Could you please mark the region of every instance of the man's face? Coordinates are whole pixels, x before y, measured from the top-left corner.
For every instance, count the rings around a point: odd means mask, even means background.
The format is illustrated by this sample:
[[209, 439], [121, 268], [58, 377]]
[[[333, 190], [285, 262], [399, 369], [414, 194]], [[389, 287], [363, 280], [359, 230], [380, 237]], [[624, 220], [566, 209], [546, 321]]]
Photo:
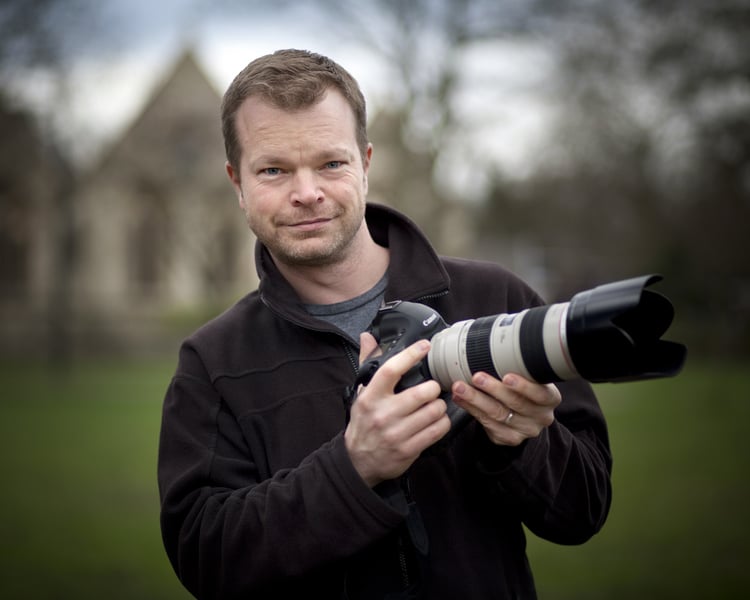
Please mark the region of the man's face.
[[353, 111], [339, 92], [330, 89], [319, 103], [290, 113], [256, 97], [249, 97], [241, 106], [235, 120], [242, 151], [238, 174], [227, 164], [227, 170], [236, 190], [250, 228], [276, 259], [290, 266], [318, 266], [332, 264], [344, 260], [363, 227], [369, 163], [372, 150], [368, 148], [364, 164], [356, 141]]

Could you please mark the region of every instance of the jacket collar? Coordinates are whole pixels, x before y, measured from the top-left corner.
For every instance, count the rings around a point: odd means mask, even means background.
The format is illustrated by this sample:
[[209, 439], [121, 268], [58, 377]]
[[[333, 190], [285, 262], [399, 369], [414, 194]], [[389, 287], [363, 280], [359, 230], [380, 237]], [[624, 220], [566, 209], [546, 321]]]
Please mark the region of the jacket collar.
[[[409, 218], [392, 208], [368, 202], [365, 217], [368, 227], [375, 242], [390, 249], [386, 300], [418, 300], [425, 297], [443, 293], [449, 289], [450, 280], [437, 254], [425, 236]], [[260, 280], [259, 291], [264, 303], [276, 312], [296, 322], [309, 323], [310, 318], [297, 294], [278, 270], [265, 246], [257, 241], [255, 252], [256, 269]]]

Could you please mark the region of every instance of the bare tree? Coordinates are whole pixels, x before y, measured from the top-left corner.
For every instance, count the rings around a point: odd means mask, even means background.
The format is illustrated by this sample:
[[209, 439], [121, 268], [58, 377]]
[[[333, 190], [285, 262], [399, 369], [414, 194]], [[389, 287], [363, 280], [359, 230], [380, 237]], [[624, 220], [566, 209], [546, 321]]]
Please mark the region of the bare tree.
[[[564, 0], [540, 3], [533, 26], [545, 32], [560, 61], [554, 91], [560, 107], [559, 127], [531, 186], [510, 188], [500, 181], [494, 211], [520, 210], [540, 216], [541, 228], [529, 234], [539, 244], [548, 246], [552, 269], [573, 282], [655, 269], [667, 274], [686, 321], [696, 325], [692, 333], [705, 351], [750, 351], [750, 245], [744, 229], [750, 215], [750, 49], [746, 41], [750, 5], [740, 0], [719, 0], [709, 3], [694, 0], [649, 2], [636, 0]], [[563, 281], [556, 287], [569, 291]]]
[[[19, 204], [13, 190], [23, 193], [22, 202], [28, 212], [30, 206], [40, 206], [44, 195], [43, 210], [48, 216], [50, 242], [53, 249], [52, 262], [47, 265], [46, 308], [42, 319], [47, 325], [46, 346], [50, 360], [56, 365], [65, 365], [70, 354], [71, 282], [75, 259], [74, 246], [74, 184], [72, 170], [63, 153], [55, 142], [56, 132], [52, 122], [53, 112], [35, 113], [23, 106], [20, 98], [8, 90], [14, 89], [13, 82], [33, 74], [43, 74], [49, 87], [49, 92], [56, 100], [56, 110], [65, 114], [69, 97], [67, 71], [73, 51], [84, 40], [90, 44], [92, 36], [86, 32], [93, 14], [86, 2], [53, 0], [6, 0], [0, 8], [0, 80], [6, 93], [3, 103], [6, 111], [16, 110], [25, 115], [25, 122], [35, 122], [39, 135], [37, 145], [40, 154], [33, 152], [26, 156], [33, 165], [31, 170], [14, 167], [13, 152], [4, 155], [2, 167], [12, 169], [12, 186], [6, 187], [0, 197], [3, 211]], [[27, 178], [34, 168], [38, 169], [31, 177], [37, 177], [39, 170], [48, 174], [44, 190]], [[26, 139], [34, 135], [32, 128], [27, 128]], [[28, 223], [28, 227], [41, 227], [40, 223]]]

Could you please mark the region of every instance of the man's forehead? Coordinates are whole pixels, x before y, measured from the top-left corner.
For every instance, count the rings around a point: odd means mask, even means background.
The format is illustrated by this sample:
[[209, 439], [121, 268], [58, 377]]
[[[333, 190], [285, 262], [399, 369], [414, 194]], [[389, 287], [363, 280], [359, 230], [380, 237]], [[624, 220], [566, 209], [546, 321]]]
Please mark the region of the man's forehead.
[[316, 131], [321, 135], [331, 134], [339, 137], [353, 135], [355, 131], [355, 120], [353, 111], [340, 93], [333, 91], [316, 103], [294, 109], [285, 109], [258, 95], [247, 98], [238, 111], [236, 117], [236, 123], [241, 138], [252, 134], [252, 137], [261, 136], [287, 135], [293, 132]]

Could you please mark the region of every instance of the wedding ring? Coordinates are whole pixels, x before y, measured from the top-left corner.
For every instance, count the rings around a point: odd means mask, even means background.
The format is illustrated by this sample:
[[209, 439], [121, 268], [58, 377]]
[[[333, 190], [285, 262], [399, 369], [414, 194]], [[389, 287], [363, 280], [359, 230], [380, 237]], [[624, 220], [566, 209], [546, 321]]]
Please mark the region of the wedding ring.
[[508, 415], [505, 418], [503, 422], [505, 425], [509, 425], [510, 422], [514, 415], [514, 413], [513, 411], [509, 411]]

